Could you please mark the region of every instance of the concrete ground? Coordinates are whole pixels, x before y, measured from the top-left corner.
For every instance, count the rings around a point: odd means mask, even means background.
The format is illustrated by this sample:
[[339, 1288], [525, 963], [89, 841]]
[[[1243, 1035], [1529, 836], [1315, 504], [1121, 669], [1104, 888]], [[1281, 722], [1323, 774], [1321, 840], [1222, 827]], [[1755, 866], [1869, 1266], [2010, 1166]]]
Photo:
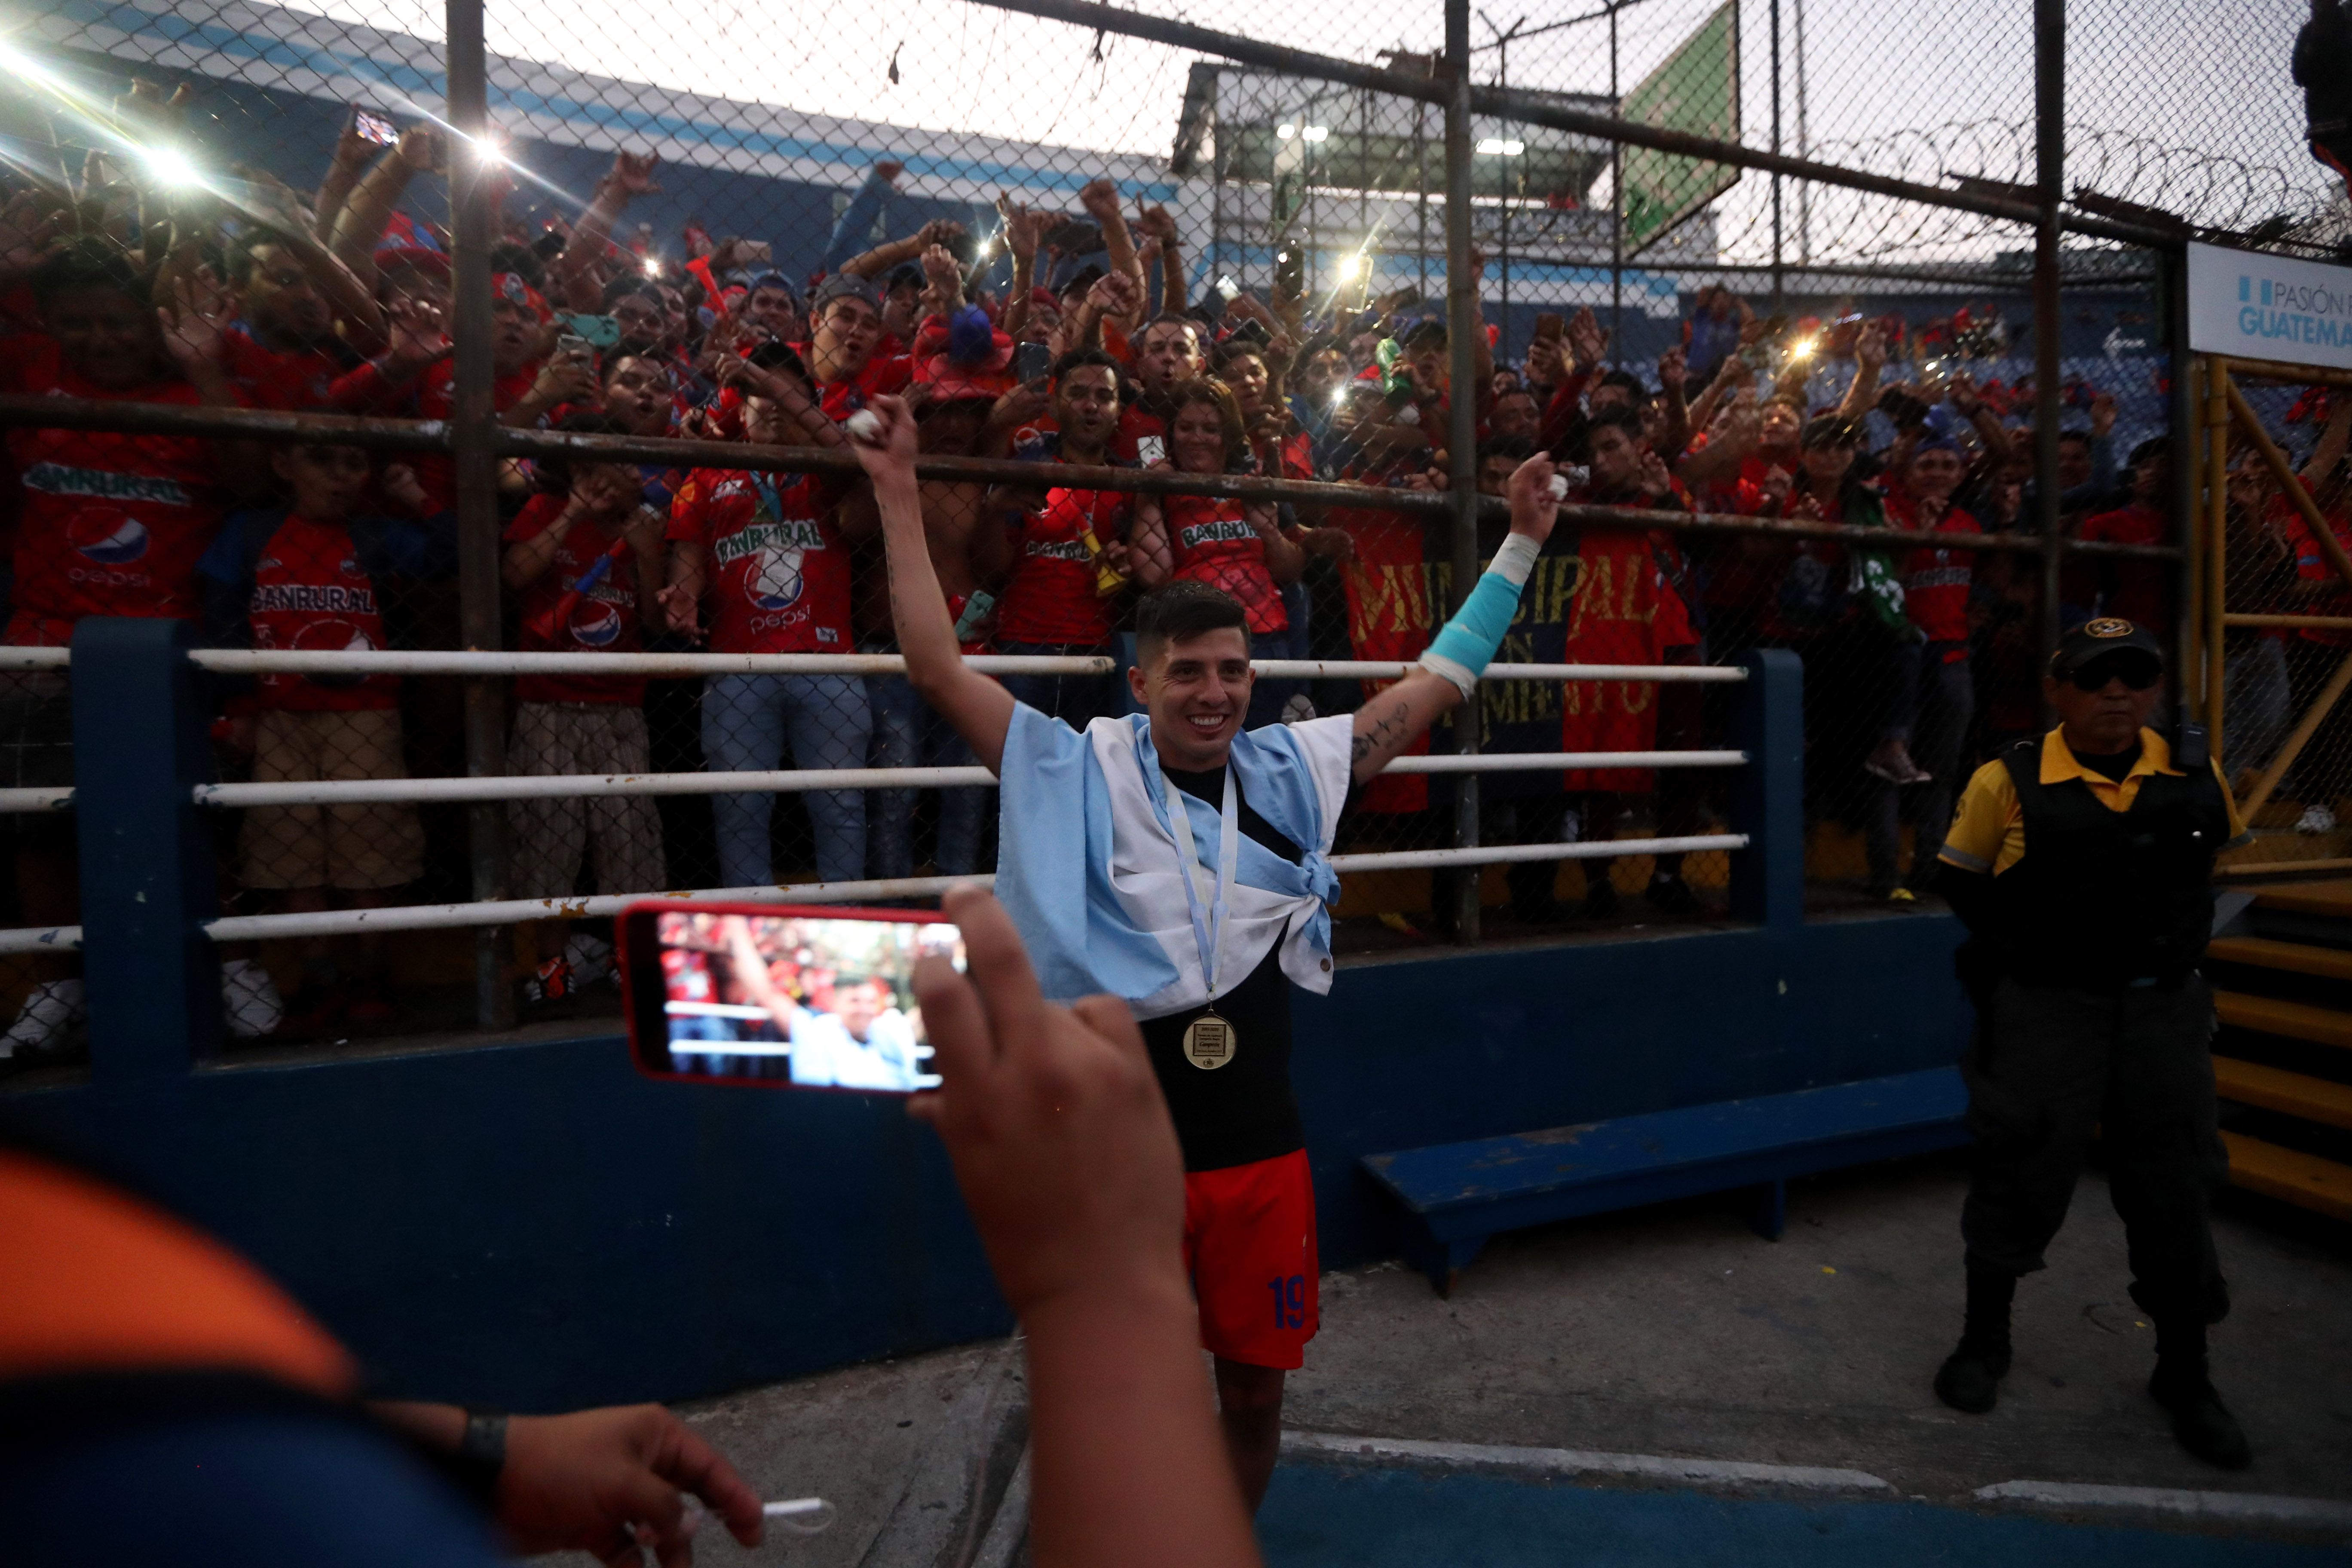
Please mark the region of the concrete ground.
[[[1498, 1237], [1445, 1301], [1418, 1275], [1391, 1263], [1324, 1277], [1322, 1331], [1292, 1384], [1286, 1426], [1349, 1436], [1852, 1468], [1885, 1479], [1897, 1497], [1961, 1504], [1979, 1488], [2011, 1481], [2062, 1481], [2352, 1500], [2352, 1237], [2288, 1212], [2230, 1205], [2218, 1226], [2236, 1310], [2213, 1334], [2216, 1381], [2253, 1439], [2254, 1468], [2237, 1476], [2209, 1469], [2179, 1450], [2144, 1387], [2154, 1336], [2128, 1300], [2123, 1237], [2100, 1180], [2087, 1177], [2047, 1269], [2020, 1289], [2016, 1365], [1991, 1415], [1960, 1416], [1935, 1401], [1929, 1379], [1958, 1332], [1960, 1161], [1942, 1157], [1813, 1179], [1792, 1187], [1785, 1239], [1762, 1242], [1721, 1201], [1695, 1200]], [[686, 1408], [769, 1499], [822, 1494], [839, 1507], [831, 1530], [746, 1552], [723, 1541], [704, 1549], [707, 1563], [998, 1565], [1016, 1534], [1022, 1489], [1009, 1488], [1025, 1423], [1014, 1348], [1000, 1343], [832, 1373]]]

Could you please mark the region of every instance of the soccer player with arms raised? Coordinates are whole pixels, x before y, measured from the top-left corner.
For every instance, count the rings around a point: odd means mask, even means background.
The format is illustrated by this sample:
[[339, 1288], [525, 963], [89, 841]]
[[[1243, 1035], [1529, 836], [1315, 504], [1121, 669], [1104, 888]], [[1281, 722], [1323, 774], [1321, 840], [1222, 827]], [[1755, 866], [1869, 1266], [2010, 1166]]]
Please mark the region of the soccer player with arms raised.
[[1351, 715], [1243, 731], [1254, 679], [1244, 607], [1205, 583], [1173, 582], [1142, 601], [1131, 688], [1146, 716], [1095, 719], [1083, 733], [1018, 702], [1001, 684], [964, 665], [926, 545], [915, 478], [916, 421], [898, 399], [876, 397], [873, 426], [852, 443], [872, 479], [888, 555], [892, 609], [911, 682], [1002, 781], [998, 896], [1013, 917], [1049, 998], [1117, 994], [1135, 1011], [1186, 1157], [1185, 1248], [1205, 1346], [1213, 1355], [1224, 1437], [1250, 1507], [1262, 1500], [1277, 1454], [1283, 1381], [1316, 1330], [1318, 1270], [1313, 1198], [1297, 1101], [1289, 1081], [1290, 986], [1327, 993], [1332, 979], [1329, 904], [1339, 886], [1327, 858], [1347, 796], [1470, 694], [1500, 642], [1556, 511], [1549, 458], [1531, 458], [1510, 479], [1511, 532], [1465, 605], [1412, 670]]

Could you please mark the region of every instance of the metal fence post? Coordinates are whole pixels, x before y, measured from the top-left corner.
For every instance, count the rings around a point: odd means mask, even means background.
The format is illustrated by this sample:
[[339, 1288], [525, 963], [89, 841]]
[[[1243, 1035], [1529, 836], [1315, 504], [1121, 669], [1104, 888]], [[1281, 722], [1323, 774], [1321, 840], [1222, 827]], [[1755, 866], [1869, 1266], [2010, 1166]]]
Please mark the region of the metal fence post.
[[2035, 68], [2036, 219], [2032, 292], [2035, 321], [2036, 386], [2035, 461], [2036, 525], [2043, 542], [2041, 618], [2037, 668], [2044, 666], [2061, 630], [2059, 597], [2063, 549], [2058, 474], [2061, 398], [2060, 205], [2063, 165], [2064, 0], [2034, 0]]
[[217, 1053], [223, 1034], [220, 963], [201, 926], [220, 913], [213, 841], [193, 788], [210, 778], [212, 761], [196, 673], [186, 656], [194, 640], [189, 622], [90, 616], [78, 623], [72, 642], [71, 694], [75, 757], [75, 802], [83, 928], [82, 955], [93, 1073], [107, 1082], [184, 1074], [194, 1060]]
[[[458, 142], [451, 156], [454, 385], [453, 463], [458, 539], [461, 638], [467, 648], [493, 652], [500, 647], [499, 523], [495, 489], [497, 460], [491, 441], [497, 422], [491, 359], [490, 174], [494, 166], [488, 135], [482, 0], [446, 0], [447, 111]], [[494, 678], [468, 679], [464, 707], [467, 775], [503, 775], [505, 705], [503, 685]], [[514, 1022], [514, 1000], [504, 975], [509, 928], [482, 928], [476, 935], [477, 1022], [485, 1031], [509, 1028]], [[472, 806], [468, 816], [472, 896], [479, 901], [504, 896], [503, 813], [496, 803]]]
[[[1452, 501], [1451, 575], [1447, 613], [1459, 613], [1467, 598], [1478, 571], [1475, 430], [1478, 399], [1474, 334], [1485, 332], [1479, 286], [1471, 264], [1473, 195], [1469, 0], [1445, 0], [1446, 67], [1451, 86], [1444, 110], [1446, 269], [1450, 360], [1449, 428], [1444, 435], [1449, 458], [1449, 495]], [[1465, 773], [1456, 778], [1454, 844], [1467, 848], [1480, 842], [1478, 775]], [[1457, 910], [1457, 941], [1475, 942], [1479, 935], [1481, 868], [1465, 867]], [[1457, 750], [1467, 755], [1478, 751], [1484, 716], [1483, 687], [1458, 710], [1454, 726]]]
[[1802, 921], [1805, 848], [1803, 802], [1803, 668], [1801, 657], [1784, 649], [1755, 649], [1740, 660], [1748, 675], [1733, 714], [1731, 743], [1748, 755], [1731, 793], [1731, 831], [1748, 836], [1749, 844], [1731, 856], [1729, 902], [1734, 917], [1790, 931]]
[[[2185, 711], [2212, 728], [2212, 714], [2219, 707], [2219, 691], [2205, 691], [2202, 679], [2203, 628], [2201, 622], [2207, 583], [2199, 547], [2202, 534], [2197, 523], [2200, 474], [2198, 461], [2196, 363], [2187, 344], [2186, 257], [2161, 253], [2156, 257], [2157, 284], [2170, 391], [2167, 417], [2173, 484], [2168, 502], [2172, 536], [2187, 553], [2173, 577], [2178, 595], [2175, 624], [2163, 629], [2174, 647], [2175, 697]], [[2209, 737], [2218, 755], [2219, 735], [2217, 731]]]

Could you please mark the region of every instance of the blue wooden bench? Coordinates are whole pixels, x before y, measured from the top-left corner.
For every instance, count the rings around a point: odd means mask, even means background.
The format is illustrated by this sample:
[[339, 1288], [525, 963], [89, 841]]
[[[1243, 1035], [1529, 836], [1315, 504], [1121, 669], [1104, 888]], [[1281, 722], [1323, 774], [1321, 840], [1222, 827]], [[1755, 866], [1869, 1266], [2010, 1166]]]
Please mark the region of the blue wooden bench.
[[1778, 1239], [1785, 1224], [1785, 1183], [1792, 1176], [1957, 1146], [1969, 1141], [1962, 1121], [1966, 1098], [1957, 1069], [1947, 1068], [1523, 1133], [1363, 1156], [1362, 1167], [1403, 1206], [1402, 1249], [1408, 1260], [1425, 1269], [1443, 1296], [1489, 1237], [1503, 1231], [1704, 1193], [1746, 1189], [1749, 1223], [1769, 1239]]

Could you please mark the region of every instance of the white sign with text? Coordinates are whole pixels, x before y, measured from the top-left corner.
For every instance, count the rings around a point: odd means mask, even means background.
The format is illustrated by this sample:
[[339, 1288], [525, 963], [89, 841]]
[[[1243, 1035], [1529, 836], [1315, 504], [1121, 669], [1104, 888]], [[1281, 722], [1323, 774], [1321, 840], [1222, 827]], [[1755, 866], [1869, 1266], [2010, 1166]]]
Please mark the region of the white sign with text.
[[2193, 243], [2187, 246], [2189, 338], [2192, 352], [2340, 369], [2352, 369], [2352, 268]]

